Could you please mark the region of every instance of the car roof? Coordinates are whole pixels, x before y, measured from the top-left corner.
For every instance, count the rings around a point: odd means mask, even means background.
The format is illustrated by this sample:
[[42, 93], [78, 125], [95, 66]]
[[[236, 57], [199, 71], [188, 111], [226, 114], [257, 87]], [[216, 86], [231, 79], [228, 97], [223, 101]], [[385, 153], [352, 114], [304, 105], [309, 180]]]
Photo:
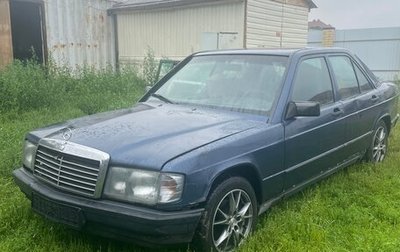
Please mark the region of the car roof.
[[287, 56], [297, 55], [300, 56], [311, 54], [330, 53], [351, 53], [347, 49], [334, 47], [330, 48], [319, 48], [305, 47], [307, 48], [287, 49], [278, 48], [276, 49], [240, 49], [226, 50], [206, 51], [195, 53], [194, 56], [217, 55], [236, 55], [240, 54], [245, 55], [266, 55]]

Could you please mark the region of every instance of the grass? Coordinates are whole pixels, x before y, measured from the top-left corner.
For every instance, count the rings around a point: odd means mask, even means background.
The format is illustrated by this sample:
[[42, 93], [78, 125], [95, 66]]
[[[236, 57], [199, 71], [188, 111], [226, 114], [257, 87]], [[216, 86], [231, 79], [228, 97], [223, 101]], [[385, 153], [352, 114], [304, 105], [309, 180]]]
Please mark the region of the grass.
[[[363, 164], [354, 165], [307, 189], [296, 195], [282, 201], [273, 207], [265, 214], [261, 216], [256, 230], [246, 243], [241, 246], [240, 251], [400, 251], [400, 146], [399, 142], [400, 130], [399, 126], [393, 130], [390, 139], [390, 151], [384, 163], [379, 165]], [[12, 170], [20, 166], [21, 160], [21, 148], [25, 133], [34, 128], [99, 111], [129, 106], [138, 99], [143, 91], [143, 84], [133, 76], [128, 76], [92, 72], [84, 74], [79, 78], [60, 74], [53, 77], [40, 76], [36, 69], [37, 78], [51, 86], [51, 81], [60, 84], [64, 91], [59, 94], [55, 91], [55, 95], [62, 95], [56, 99], [50, 99], [41, 106], [31, 108], [24, 103], [9, 99], [14, 105], [6, 109], [2, 108], [0, 118], [0, 251], [176, 251], [190, 251], [187, 245], [178, 247], [155, 249], [142, 248], [133, 244], [123, 243], [78, 232], [47, 220], [32, 212], [29, 202], [13, 182], [11, 175]], [[0, 74], [0, 84], [10, 78], [23, 78], [17, 74], [8, 73], [11, 77], [5, 77], [4, 72]], [[101, 99], [99, 91], [107, 90], [107, 99]], [[24, 66], [17, 66], [19, 71], [24, 71]], [[124, 91], [119, 93], [118, 84]], [[92, 90], [88, 94], [82, 90]], [[38, 80], [35, 85], [41, 85]], [[79, 97], [73, 97], [82, 92]]]
[[400, 214], [399, 210], [400, 196], [400, 174], [398, 170], [399, 158], [399, 145], [393, 143], [396, 137], [392, 137], [392, 150], [389, 157], [384, 164], [375, 166], [366, 164], [354, 165], [328, 179], [281, 203], [261, 218], [258, 229], [240, 251], [400, 251]]

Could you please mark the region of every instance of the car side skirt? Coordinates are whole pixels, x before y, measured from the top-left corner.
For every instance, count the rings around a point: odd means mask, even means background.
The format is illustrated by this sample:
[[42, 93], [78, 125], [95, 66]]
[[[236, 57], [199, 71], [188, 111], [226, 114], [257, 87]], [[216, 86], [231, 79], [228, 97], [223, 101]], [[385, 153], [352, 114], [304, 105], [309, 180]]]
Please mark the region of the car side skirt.
[[267, 201], [260, 205], [258, 215], [262, 214], [266, 211], [272, 206], [282, 199], [290, 196], [317, 182], [333, 174], [339, 170], [340, 170], [357, 162], [357, 161], [361, 160], [364, 155], [364, 153], [360, 153], [360, 154], [355, 155], [344, 162], [331, 169], [327, 170], [316, 176], [300, 184], [295, 186], [289, 190], [283, 192], [283, 193], [276, 197]]

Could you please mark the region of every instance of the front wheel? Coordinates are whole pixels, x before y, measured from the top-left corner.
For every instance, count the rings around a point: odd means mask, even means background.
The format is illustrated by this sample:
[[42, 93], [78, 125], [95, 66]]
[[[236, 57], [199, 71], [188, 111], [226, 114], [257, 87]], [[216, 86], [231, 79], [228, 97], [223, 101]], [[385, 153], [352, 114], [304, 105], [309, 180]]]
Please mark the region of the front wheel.
[[207, 203], [206, 210], [202, 217], [197, 235], [197, 241], [201, 251], [232, 251], [238, 247], [249, 235], [255, 226], [257, 218], [257, 200], [253, 189], [249, 182], [243, 178], [239, 177], [234, 177], [226, 180], [219, 185], [212, 193]]
[[380, 120], [382, 121], [379, 121], [374, 131], [373, 136], [372, 142], [367, 152], [367, 161], [374, 163], [378, 163], [383, 161], [386, 156], [387, 152], [388, 144], [388, 132], [387, 127], [384, 121]]

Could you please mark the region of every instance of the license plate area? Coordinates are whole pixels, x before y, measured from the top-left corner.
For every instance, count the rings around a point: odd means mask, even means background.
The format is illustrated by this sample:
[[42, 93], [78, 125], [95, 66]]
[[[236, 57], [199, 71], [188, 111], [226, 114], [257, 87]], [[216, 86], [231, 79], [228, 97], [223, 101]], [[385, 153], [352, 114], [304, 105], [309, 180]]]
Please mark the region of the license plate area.
[[85, 223], [85, 219], [81, 209], [80, 208], [67, 205], [50, 200], [42, 197], [36, 194], [33, 194], [31, 204], [33, 210], [38, 213], [53, 221], [68, 225], [76, 229], [81, 229]]

